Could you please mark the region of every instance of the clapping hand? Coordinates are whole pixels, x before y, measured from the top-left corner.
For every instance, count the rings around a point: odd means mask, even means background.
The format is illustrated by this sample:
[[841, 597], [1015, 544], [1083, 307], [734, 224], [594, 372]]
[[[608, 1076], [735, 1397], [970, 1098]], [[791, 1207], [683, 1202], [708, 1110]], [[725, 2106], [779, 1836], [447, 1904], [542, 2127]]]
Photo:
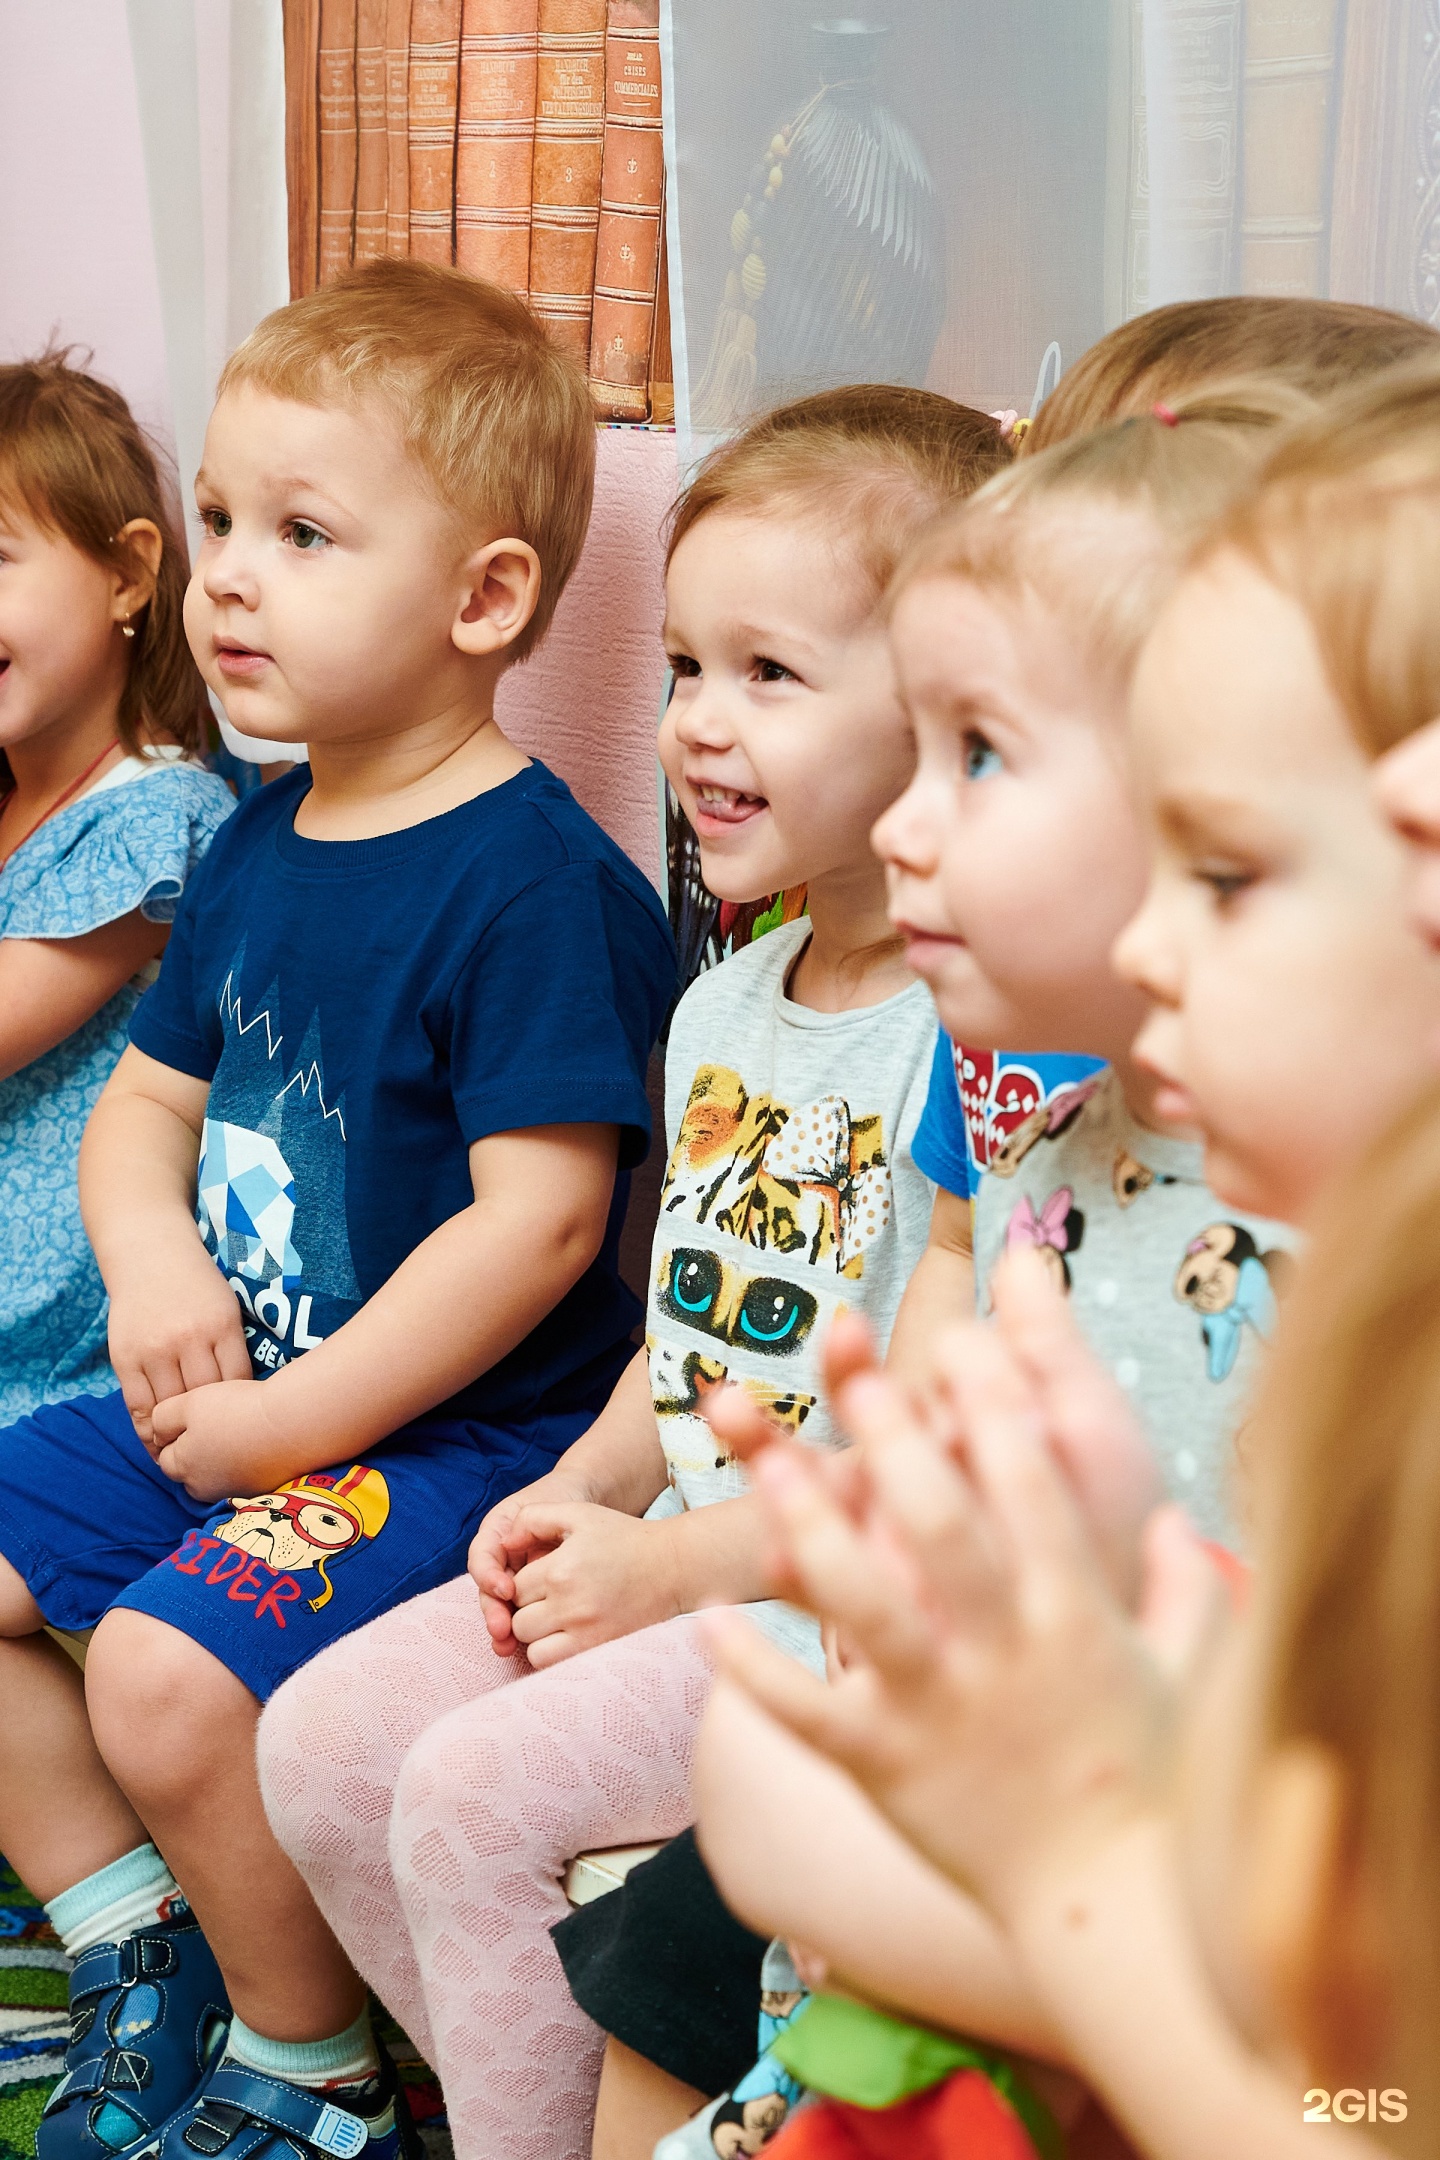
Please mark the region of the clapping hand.
[[838, 1421], [858, 1446], [837, 1460], [762, 1433], [747, 1405], [719, 1397], [712, 1420], [728, 1445], [749, 1456], [769, 1513], [778, 1587], [840, 1627], [852, 1654], [844, 1674], [827, 1688], [730, 1615], [709, 1622], [719, 1668], [794, 1733], [847, 1769], [916, 1847], [1006, 1918], [1037, 1876], [1051, 1876], [1130, 1818], [1162, 1803], [1170, 1771], [1178, 1676], [1224, 1600], [1216, 1571], [1177, 1510], [1160, 1508], [1151, 1461], [1123, 1396], [1088, 1351], [1040, 1269], [1020, 1254], [996, 1278], [997, 1325], [957, 1328], [940, 1347], [929, 1388], [910, 1394], [886, 1378], [851, 1331], [831, 1345], [829, 1380]]

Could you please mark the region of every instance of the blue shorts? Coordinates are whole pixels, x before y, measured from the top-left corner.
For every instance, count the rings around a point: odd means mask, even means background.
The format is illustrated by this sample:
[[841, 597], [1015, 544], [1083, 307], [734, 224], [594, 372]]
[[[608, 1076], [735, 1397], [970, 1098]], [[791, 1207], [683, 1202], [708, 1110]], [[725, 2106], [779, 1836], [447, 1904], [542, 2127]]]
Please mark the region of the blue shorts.
[[355, 1461], [291, 1480], [278, 1490], [255, 1498], [199, 1503], [162, 1473], [139, 1440], [120, 1393], [43, 1407], [0, 1432], [0, 1553], [21, 1576], [49, 1624], [72, 1631], [91, 1627], [114, 1605], [150, 1614], [197, 1641], [263, 1701], [329, 1643], [388, 1610], [463, 1573], [470, 1538], [493, 1503], [542, 1475], [593, 1420], [594, 1408], [549, 1414], [515, 1426], [446, 1417], [416, 1420]]

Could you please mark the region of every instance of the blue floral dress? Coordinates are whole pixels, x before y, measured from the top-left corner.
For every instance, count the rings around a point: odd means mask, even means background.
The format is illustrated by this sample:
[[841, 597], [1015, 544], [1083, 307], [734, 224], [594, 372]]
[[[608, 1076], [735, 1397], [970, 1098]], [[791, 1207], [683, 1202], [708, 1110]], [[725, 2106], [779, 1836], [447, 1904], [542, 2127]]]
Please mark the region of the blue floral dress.
[[[86, 1120], [128, 1040], [128, 1022], [153, 969], [129, 982], [70, 1038], [0, 1083], [0, 1424], [8, 1424], [38, 1404], [109, 1391], [116, 1385], [106, 1350], [107, 1299], [80, 1217], [77, 1184], [77, 1156]], [[59, 939], [79, 936], [138, 909], [152, 922], [172, 921], [183, 886], [234, 803], [222, 780], [201, 768], [162, 753], [116, 766], [97, 787], [51, 817], [0, 868], [0, 939]]]

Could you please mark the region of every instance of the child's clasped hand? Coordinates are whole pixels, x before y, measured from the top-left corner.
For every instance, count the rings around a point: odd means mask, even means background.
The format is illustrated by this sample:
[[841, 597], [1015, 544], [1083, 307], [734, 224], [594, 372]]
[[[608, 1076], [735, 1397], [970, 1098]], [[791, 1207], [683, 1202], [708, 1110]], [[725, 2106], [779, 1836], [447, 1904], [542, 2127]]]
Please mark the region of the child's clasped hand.
[[481, 1593], [486, 1622], [498, 1653], [525, 1653], [537, 1670], [594, 1646], [678, 1615], [685, 1605], [663, 1526], [559, 1491], [548, 1493], [543, 1479], [490, 1512], [472, 1544], [468, 1568]]

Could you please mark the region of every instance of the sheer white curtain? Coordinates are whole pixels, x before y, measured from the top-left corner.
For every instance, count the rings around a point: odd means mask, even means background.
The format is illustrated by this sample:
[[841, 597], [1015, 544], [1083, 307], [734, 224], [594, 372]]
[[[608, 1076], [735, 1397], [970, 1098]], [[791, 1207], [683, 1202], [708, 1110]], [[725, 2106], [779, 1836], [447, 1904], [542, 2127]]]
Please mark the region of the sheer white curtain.
[[666, 0], [663, 26], [671, 180], [669, 221], [679, 421], [693, 448], [761, 402], [859, 373], [927, 383], [985, 405], [1029, 405], [1052, 341], [1067, 363], [1112, 324], [1164, 301], [1238, 291], [1315, 294], [1371, 301], [1440, 320], [1440, 0], [856, 0], [843, 19], [820, 0]]
[[[226, 356], [266, 312], [288, 299], [287, 216], [284, 159], [284, 96], [281, 0], [125, 0], [168, 372], [176, 457], [187, 507], [218, 373]], [[303, 753], [303, 746], [258, 745], [238, 735], [217, 711], [222, 733], [233, 752], [256, 761]]]

